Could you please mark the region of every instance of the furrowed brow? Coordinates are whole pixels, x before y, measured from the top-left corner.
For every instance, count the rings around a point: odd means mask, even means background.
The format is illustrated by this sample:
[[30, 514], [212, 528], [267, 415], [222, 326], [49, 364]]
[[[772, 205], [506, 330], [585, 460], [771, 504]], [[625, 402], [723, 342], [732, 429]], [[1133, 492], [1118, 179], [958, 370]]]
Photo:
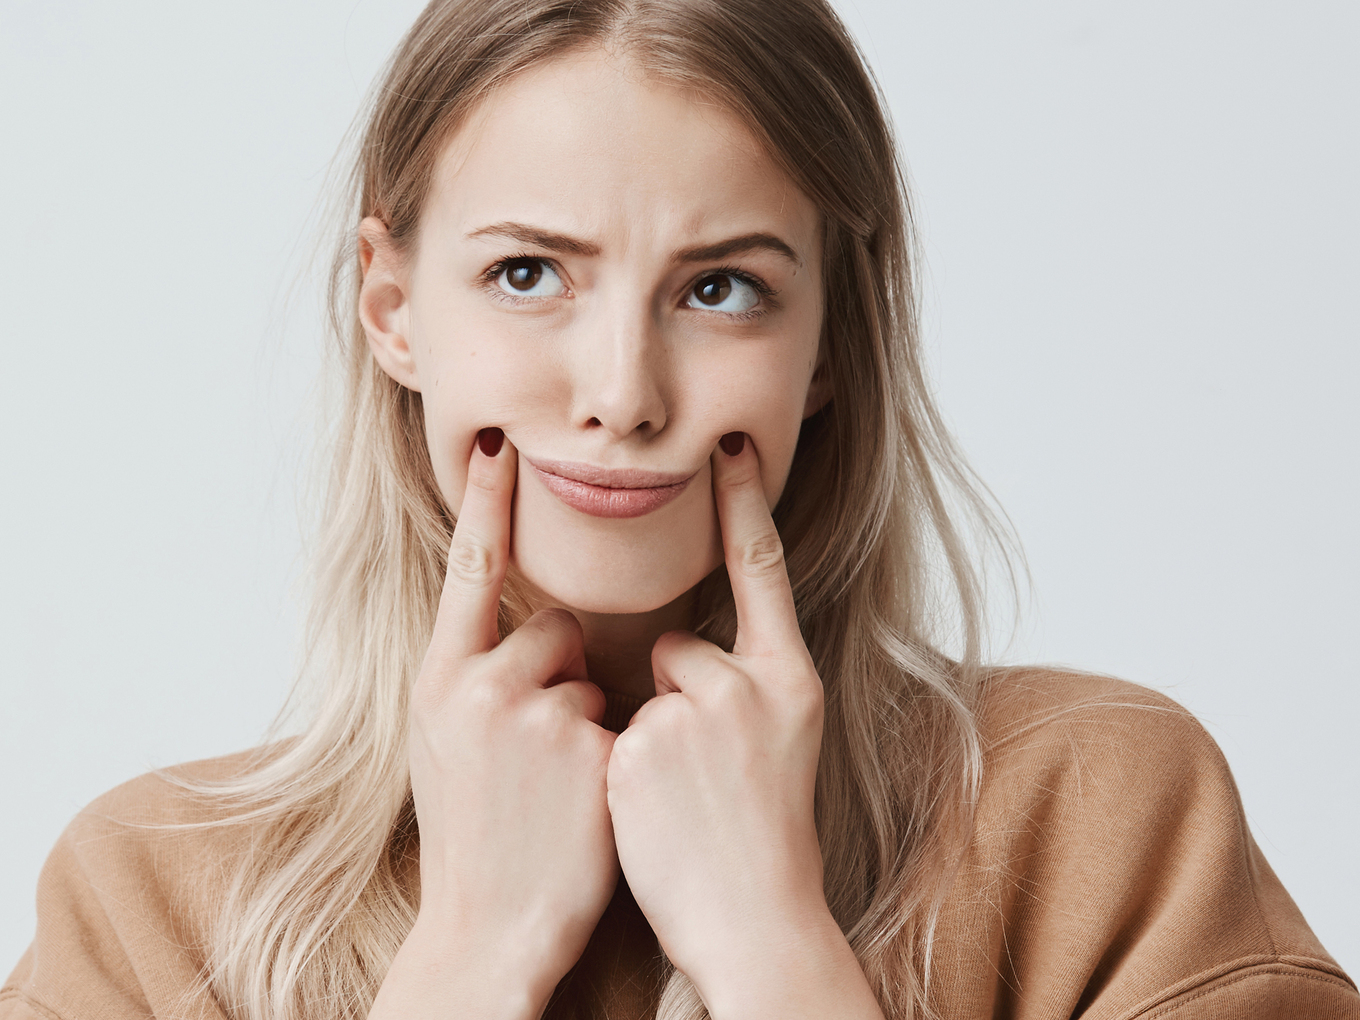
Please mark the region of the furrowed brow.
[[679, 250], [673, 256], [676, 261], [689, 262], [719, 261], [737, 255], [761, 251], [771, 252], [788, 260], [798, 267], [803, 266], [803, 261], [792, 247], [776, 236], [766, 233], [752, 233], [712, 244], [696, 246]]
[[474, 230], [467, 235], [469, 239], [487, 236], [499, 236], [550, 251], [597, 257], [602, 251], [596, 244], [527, 224], [505, 221]]

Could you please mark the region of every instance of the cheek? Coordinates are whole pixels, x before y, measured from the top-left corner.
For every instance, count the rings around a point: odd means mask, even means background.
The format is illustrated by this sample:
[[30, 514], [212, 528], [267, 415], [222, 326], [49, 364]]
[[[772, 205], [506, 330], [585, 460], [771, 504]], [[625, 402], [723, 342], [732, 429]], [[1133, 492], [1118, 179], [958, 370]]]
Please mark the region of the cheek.
[[760, 458], [763, 487], [768, 501], [772, 507], [782, 492], [798, 440], [811, 369], [798, 344], [785, 341], [751, 343], [748, 348], [703, 366], [701, 371], [686, 374], [686, 388], [697, 417], [708, 425], [714, 447], [722, 435], [735, 430], [748, 434]]
[[[525, 408], [543, 407], [545, 391], [551, 388], [538, 363], [502, 343], [498, 344], [473, 327], [454, 331], [423, 330], [413, 347], [421, 380], [425, 433], [433, 470], [442, 495], [457, 516], [466, 486], [467, 463], [479, 430], [497, 426], [513, 437], [525, 425]], [[460, 321], [455, 316], [441, 321]]]

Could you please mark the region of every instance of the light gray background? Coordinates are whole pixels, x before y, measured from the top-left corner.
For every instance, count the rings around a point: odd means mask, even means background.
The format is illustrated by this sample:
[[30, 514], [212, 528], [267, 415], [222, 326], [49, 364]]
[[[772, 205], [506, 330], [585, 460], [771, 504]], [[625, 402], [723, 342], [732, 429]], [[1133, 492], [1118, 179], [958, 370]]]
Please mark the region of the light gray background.
[[[1357, 629], [1357, 340], [1360, 10], [1351, 0], [1035, 2], [843, 0], [889, 95], [915, 185], [928, 259], [930, 353], [945, 413], [1023, 536], [1039, 593], [1010, 657], [1069, 663], [1161, 687], [1199, 713], [1229, 756], [1258, 840], [1325, 944], [1351, 972], [1360, 972], [1360, 869]], [[0, 287], [5, 359], [0, 381], [0, 768], [0, 971], [31, 939], [33, 890], [41, 861], [70, 815], [99, 792], [150, 767], [254, 745], [280, 700], [293, 664], [298, 608], [289, 588], [299, 569], [298, 477], [311, 435], [307, 400], [318, 357], [314, 300], [284, 301], [325, 168], [370, 78], [420, 5], [412, 0], [244, 0], [231, 4], [150, 1], [0, 0], [0, 192], [5, 198]]]

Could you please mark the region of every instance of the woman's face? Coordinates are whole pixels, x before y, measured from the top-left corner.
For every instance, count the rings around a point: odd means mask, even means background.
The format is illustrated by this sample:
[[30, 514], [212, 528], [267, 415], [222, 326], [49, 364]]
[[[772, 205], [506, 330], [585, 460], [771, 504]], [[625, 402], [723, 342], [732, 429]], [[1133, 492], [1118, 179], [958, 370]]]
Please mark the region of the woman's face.
[[802, 420], [823, 404], [829, 391], [818, 367], [822, 311], [819, 215], [735, 115], [710, 101], [648, 80], [632, 62], [591, 49], [528, 70], [485, 101], [451, 141], [439, 161], [413, 250], [403, 259], [392, 254], [379, 221], [364, 221], [366, 274], [360, 309], [377, 358], [394, 379], [422, 393], [428, 447], [439, 486], [452, 509], [461, 506], [469, 454], [480, 429], [499, 426], [519, 452], [511, 557], [523, 575], [553, 602], [593, 614], [651, 611], [683, 595], [723, 560], [710, 479], [710, 456], [724, 433], [745, 432], [759, 454], [766, 497], [772, 507], [785, 484]]

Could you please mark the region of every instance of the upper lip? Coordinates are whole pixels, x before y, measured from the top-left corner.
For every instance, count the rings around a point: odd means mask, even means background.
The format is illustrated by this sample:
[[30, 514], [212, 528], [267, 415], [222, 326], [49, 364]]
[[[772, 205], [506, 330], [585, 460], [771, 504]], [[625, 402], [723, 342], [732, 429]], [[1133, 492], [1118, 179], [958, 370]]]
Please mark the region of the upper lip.
[[539, 471], [602, 488], [629, 489], [663, 488], [686, 483], [696, 472], [682, 473], [657, 471], [638, 468], [606, 468], [584, 463], [525, 457], [530, 464]]

